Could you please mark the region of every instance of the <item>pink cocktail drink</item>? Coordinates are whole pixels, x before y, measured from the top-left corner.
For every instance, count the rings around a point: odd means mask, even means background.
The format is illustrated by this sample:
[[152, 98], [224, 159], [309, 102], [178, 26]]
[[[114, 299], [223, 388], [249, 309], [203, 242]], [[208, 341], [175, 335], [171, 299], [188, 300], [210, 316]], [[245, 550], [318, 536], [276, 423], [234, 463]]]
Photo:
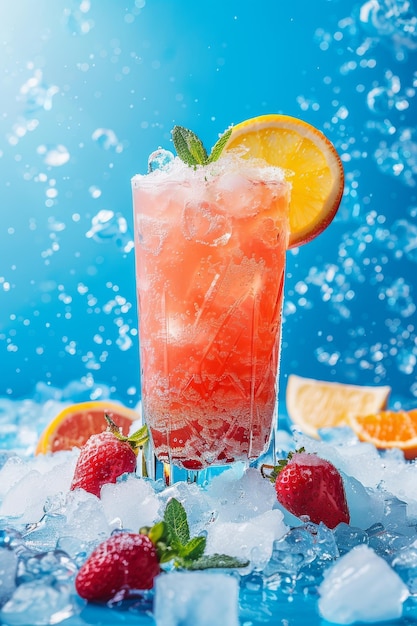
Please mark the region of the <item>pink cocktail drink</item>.
[[150, 431], [155, 453], [159, 460], [192, 469], [258, 458], [268, 446], [276, 417], [277, 383], [279, 360], [285, 257], [288, 241], [288, 207], [290, 190], [281, 170], [229, 155], [208, 166], [189, 167], [176, 159], [169, 169], [136, 176], [132, 180], [135, 217], [135, 241], [139, 323], [142, 399], [144, 415]]

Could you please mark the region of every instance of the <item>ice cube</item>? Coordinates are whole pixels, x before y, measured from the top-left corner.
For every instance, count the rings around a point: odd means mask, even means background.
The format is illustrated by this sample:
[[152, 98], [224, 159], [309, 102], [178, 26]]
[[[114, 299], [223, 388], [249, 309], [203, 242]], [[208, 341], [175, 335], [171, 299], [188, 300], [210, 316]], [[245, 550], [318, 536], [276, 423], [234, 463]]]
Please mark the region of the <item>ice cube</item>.
[[277, 500], [273, 484], [268, 480], [264, 479], [259, 471], [253, 468], [249, 468], [242, 476], [238, 478], [234, 469], [228, 470], [213, 478], [211, 483], [207, 486], [207, 493], [216, 503], [216, 507], [218, 514], [218, 520], [223, 522], [227, 521], [238, 522], [248, 520], [272, 509]]
[[172, 485], [160, 494], [161, 504], [160, 514], [165, 508], [166, 504], [170, 498], [175, 498], [182, 503], [186, 511], [190, 531], [192, 536], [204, 533], [209, 525], [217, 518], [217, 504], [208, 497], [207, 492], [194, 483], [191, 484], [181, 481]]
[[366, 489], [357, 479], [349, 476], [343, 476], [345, 490], [350, 516], [350, 525], [364, 529], [368, 528], [378, 521], [382, 519], [384, 508], [383, 494], [379, 491], [370, 488]]
[[407, 585], [411, 594], [416, 595], [417, 591], [417, 541], [413, 545], [401, 550], [396, 554], [391, 562], [393, 569], [397, 572]]
[[67, 618], [80, 612], [83, 604], [73, 591], [73, 585], [69, 583], [61, 583], [55, 586], [50, 585], [47, 581], [36, 580], [19, 585], [12, 596], [5, 604], [0, 611], [0, 619], [10, 626], [27, 626], [29, 615], [32, 624], [40, 626], [58, 623]]
[[[38, 521], [43, 516], [43, 507], [47, 497], [69, 489], [74, 470], [76, 455], [70, 454], [55, 453], [53, 460], [40, 456], [30, 461], [16, 461], [13, 456], [6, 463], [0, 474], [0, 483], [4, 477], [8, 484], [8, 489], [5, 493], [3, 501], [0, 506], [0, 515], [19, 517], [21, 523], [30, 523]], [[12, 477], [14, 470], [17, 474]]]
[[152, 172], [156, 170], [168, 170], [172, 165], [174, 161], [174, 157], [173, 153], [167, 150], [161, 148], [151, 153], [148, 159], [148, 172]]
[[407, 515], [416, 522], [417, 519], [417, 496], [415, 487], [417, 480], [417, 465], [415, 462], [411, 463], [401, 462], [397, 460], [395, 463], [390, 463], [391, 459], [384, 458], [384, 462], [388, 463], [386, 471], [384, 475], [384, 485], [385, 489], [398, 498], [407, 503]]
[[160, 502], [149, 482], [142, 479], [131, 473], [126, 479], [114, 484], [107, 484], [102, 487], [101, 494], [101, 501], [106, 518], [110, 524], [118, 517], [121, 521], [121, 527], [137, 532], [141, 526], [150, 526], [155, 523], [160, 506]]
[[369, 547], [365, 545], [355, 547], [341, 558], [325, 572], [323, 581], [318, 589], [320, 597], [318, 603], [319, 612], [324, 619], [335, 624], [351, 624], [357, 621], [362, 622], [375, 622], [401, 618], [403, 604], [409, 595], [408, 588], [391, 567]]
[[368, 545], [369, 537], [366, 531], [360, 528], [350, 525], [341, 522], [334, 530], [334, 534], [340, 555], [342, 555], [350, 551], [355, 546], [364, 544]]
[[261, 551], [265, 564], [271, 556], [274, 541], [280, 538], [288, 531], [288, 527], [284, 524], [282, 511], [275, 509], [263, 513], [244, 522], [224, 522], [217, 520], [211, 524], [208, 531], [206, 551], [208, 554], [221, 553], [246, 559], [251, 559], [251, 551], [257, 548], [256, 560], [259, 564]]
[[104, 513], [103, 505], [100, 499], [82, 489], [78, 489], [68, 493], [65, 507], [66, 523], [61, 532], [61, 536], [69, 536], [87, 542], [96, 543], [108, 537], [112, 529]]
[[230, 238], [232, 233], [232, 225], [229, 217], [222, 209], [219, 205], [205, 201], [194, 202], [190, 201], [185, 205], [182, 217], [182, 231], [185, 238], [205, 245], [212, 246], [226, 245]]
[[211, 572], [173, 572], [158, 576], [155, 582], [154, 616], [157, 626], [212, 626], [216, 624], [224, 626], [239, 626], [238, 611], [238, 582], [236, 578], [225, 573]]

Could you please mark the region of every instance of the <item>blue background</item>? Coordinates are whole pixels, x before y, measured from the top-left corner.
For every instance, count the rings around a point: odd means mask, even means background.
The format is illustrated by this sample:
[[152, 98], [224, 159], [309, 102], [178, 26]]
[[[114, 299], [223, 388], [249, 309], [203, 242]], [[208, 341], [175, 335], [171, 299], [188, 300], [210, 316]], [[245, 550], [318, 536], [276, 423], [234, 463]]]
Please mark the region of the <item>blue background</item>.
[[393, 0], [354, 3], [346, 0], [268, 0], [256, 3], [240, 0], [126, 0], [0, 1], [0, 395], [16, 398], [53, 394], [77, 398], [109, 394], [131, 405], [140, 399], [130, 179], [136, 173], [146, 173], [148, 154], [158, 147], [171, 148], [170, 131], [174, 123], [192, 128], [210, 148], [225, 127], [256, 115], [278, 112], [301, 117], [324, 131], [337, 147], [346, 168], [346, 190], [338, 215], [327, 231], [314, 241], [288, 254], [281, 379], [283, 388], [288, 373], [344, 382], [391, 385], [395, 398], [411, 406], [417, 395], [416, 283], [417, 229], [416, 47], [415, 12], [403, 2]]

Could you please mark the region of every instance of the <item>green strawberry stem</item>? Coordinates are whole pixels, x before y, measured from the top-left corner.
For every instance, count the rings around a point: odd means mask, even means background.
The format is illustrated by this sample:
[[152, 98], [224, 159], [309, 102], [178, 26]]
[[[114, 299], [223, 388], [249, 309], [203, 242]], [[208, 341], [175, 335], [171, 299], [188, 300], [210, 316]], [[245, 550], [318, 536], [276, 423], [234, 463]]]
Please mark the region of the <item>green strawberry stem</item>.
[[108, 425], [107, 429], [111, 432], [121, 441], [128, 442], [136, 453], [145, 446], [149, 440], [149, 435], [148, 430], [146, 424], [141, 427], [136, 431], [130, 435], [126, 436], [121, 433], [120, 429], [117, 425], [108, 414], [104, 415], [106, 421]]
[[288, 452], [287, 458], [282, 459], [278, 459], [278, 465], [262, 464], [260, 470], [262, 477], [269, 479], [273, 483], [275, 483], [277, 477], [280, 472], [284, 469], [295, 453], [305, 452], [305, 448], [303, 447], [296, 450]]

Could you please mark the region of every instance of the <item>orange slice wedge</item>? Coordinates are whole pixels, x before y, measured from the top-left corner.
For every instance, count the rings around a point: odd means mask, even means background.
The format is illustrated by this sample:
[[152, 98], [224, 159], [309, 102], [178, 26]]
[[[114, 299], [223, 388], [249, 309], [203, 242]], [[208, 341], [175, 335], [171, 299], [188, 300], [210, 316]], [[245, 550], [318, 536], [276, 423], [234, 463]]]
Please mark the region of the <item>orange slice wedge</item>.
[[46, 426], [39, 439], [35, 454], [42, 454], [64, 450], [70, 450], [74, 447], [81, 447], [91, 435], [107, 430], [107, 423], [103, 415], [108, 414], [120, 429], [124, 435], [128, 435], [133, 422], [141, 419], [140, 413], [115, 402], [107, 401], [91, 401], [72, 404], [66, 407]]
[[417, 409], [406, 411], [402, 410], [398, 411], [387, 410], [371, 414], [366, 414], [358, 416], [350, 416], [349, 423], [360, 440], [374, 445], [379, 449], [386, 449], [397, 448], [401, 449], [404, 453], [405, 458], [410, 460], [417, 457]]
[[313, 239], [325, 229], [334, 218], [342, 197], [344, 186], [344, 178], [343, 167], [339, 156], [333, 145], [321, 131], [300, 119], [285, 115], [271, 114], [249, 119], [233, 127], [231, 135], [224, 150], [239, 150], [244, 157], [262, 158], [270, 165], [278, 166], [286, 171], [286, 177], [292, 186], [290, 206], [290, 227], [289, 248], [302, 245]]
[[293, 374], [288, 377], [286, 392], [286, 404], [287, 412], [292, 422], [304, 433], [315, 438], [319, 438], [319, 429], [327, 427], [334, 427], [350, 425], [350, 416], [364, 415], [378, 412], [385, 407], [391, 390], [390, 386], [365, 386], [323, 381], [301, 377]]

